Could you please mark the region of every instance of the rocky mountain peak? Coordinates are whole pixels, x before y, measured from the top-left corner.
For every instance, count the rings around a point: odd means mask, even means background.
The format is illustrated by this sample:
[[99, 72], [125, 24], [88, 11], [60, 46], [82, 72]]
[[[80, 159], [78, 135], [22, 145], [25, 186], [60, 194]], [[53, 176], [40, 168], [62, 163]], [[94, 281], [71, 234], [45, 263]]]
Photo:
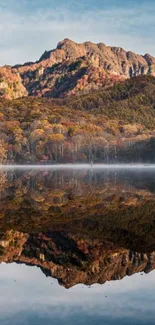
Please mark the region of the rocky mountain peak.
[[[59, 42], [56, 49], [45, 51], [38, 61], [12, 67], [8, 67], [9, 74], [13, 73], [12, 77], [14, 80], [14, 73], [18, 73], [19, 79], [18, 88], [23, 90], [13, 96], [8, 94], [8, 97], [12, 98], [26, 94], [31, 96], [48, 97], [64, 97], [81, 93], [87, 93], [93, 90], [97, 90], [104, 87], [111, 86], [118, 81], [137, 76], [150, 74], [155, 76], [155, 58], [149, 54], [141, 55], [135, 53], [131, 51], [126, 51], [121, 47], [111, 46], [107, 46], [103, 43], [96, 44], [89, 41], [82, 43], [77, 43], [67, 38]], [[0, 83], [0, 88], [3, 88], [3, 84]]]
[[68, 38], [65, 38], [65, 39], [59, 42], [58, 41], [57, 48], [57, 49], [61, 49], [67, 46], [77, 45], [76, 44], [76, 43]]
[[149, 65], [154, 65], [155, 63], [155, 58], [149, 54], [147, 52], [144, 56], [145, 59]]

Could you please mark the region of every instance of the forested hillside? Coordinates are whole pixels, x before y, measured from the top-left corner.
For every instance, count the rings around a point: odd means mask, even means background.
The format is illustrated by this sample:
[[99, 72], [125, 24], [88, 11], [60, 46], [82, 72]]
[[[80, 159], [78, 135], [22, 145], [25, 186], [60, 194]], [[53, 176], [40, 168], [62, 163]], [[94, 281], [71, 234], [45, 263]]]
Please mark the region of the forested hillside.
[[155, 94], [155, 78], [151, 76], [140, 76], [119, 83], [111, 88], [93, 92], [89, 95], [74, 97], [64, 100], [41, 99], [32, 97], [10, 100], [1, 99], [0, 104], [0, 163], [50, 163], [73, 162], [103, 162], [107, 163], [112, 162], [154, 162], [155, 160]]

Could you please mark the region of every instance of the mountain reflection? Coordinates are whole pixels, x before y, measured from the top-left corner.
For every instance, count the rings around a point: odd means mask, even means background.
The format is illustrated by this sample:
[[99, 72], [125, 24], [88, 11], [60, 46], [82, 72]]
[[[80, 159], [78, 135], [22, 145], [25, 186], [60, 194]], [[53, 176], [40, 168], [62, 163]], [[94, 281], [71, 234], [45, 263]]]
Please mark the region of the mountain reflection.
[[67, 288], [71, 287], [79, 283], [90, 285], [96, 283], [102, 284], [107, 281], [119, 279], [132, 274], [143, 271], [147, 273], [155, 268], [155, 178], [152, 172], [146, 170], [132, 171], [84, 170], [52, 170], [25, 170], [20, 171], [0, 171], [0, 262], [9, 263], [13, 262], [39, 266], [46, 276], [51, 276], [57, 278], [60, 284]]

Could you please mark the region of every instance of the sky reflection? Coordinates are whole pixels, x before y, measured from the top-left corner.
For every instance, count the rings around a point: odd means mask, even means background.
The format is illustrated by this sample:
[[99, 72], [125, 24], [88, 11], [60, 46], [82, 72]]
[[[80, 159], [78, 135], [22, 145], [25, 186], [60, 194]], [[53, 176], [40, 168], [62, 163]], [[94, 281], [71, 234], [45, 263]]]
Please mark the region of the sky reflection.
[[145, 324], [150, 325], [154, 324], [154, 315], [155, 273], [154, 271], [147, 275], [136, 274], [131, 277], [127, 277], [120, 281], [108, 282], [102, 286], [96, 285], [89, 287], [82, 285], [78, 285], [68, 290], [58, 285], [57, 280], [46, 278], [38, 268], [15, 264], [8, 264], [2, 263], [0, 266], [0, 285], [2, 294], [0, 298], [0, 324], [5, 324], [18, 325], [33, 324], [35, 325], [49, 323], [56, 325], [61, 324], [101, 324], [105, 323], [111, 325], [117, 321], [121, 324]]

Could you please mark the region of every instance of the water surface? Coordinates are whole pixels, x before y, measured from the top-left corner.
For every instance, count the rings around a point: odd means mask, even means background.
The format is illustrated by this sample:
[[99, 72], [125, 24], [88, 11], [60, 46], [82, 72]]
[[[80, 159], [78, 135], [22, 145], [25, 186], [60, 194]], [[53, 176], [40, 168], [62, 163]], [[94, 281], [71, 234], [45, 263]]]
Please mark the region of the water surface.
[[155, 178], [153, 166], [110, 166], [86, 166], [72, 166], [47, 167], [43, 166], [35, 168], [31, 166], [24, 168], [9, 166], [0, 169], [0, 283], [1, 287], [0, 324], [22, 325], [43, 324], [115, 324], [154, 324], [155, 314], [154, 310], [155, 288]]

